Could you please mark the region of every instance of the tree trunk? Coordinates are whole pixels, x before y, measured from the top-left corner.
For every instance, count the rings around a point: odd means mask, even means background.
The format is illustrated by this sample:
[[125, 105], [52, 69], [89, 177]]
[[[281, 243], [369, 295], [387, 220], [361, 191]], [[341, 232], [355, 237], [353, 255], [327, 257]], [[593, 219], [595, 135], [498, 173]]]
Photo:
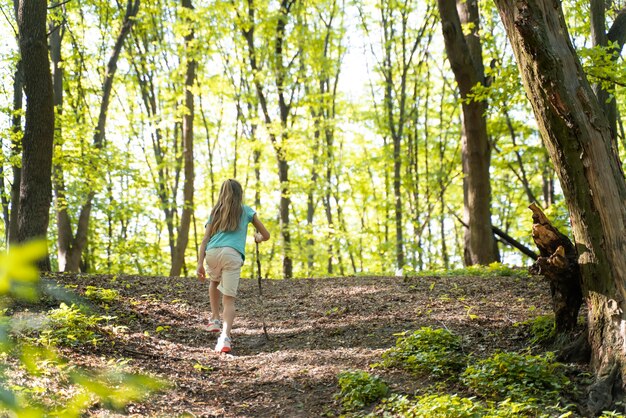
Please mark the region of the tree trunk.
[[[194, 175], [193, 143], [194, 137], [193, 131], [194, 111], [194, 95], [192, 91], [196, 76], [195, 74], [196, 64], [191, 47], [194, 39], [194, 32], [190, 24], [189, 32], [185, 37], [185, 41], [187, 56], [185, 84], [185, 112], [183, 117], [182, 136], [183, 148], [184, 170], [183, 198], [184, 202], [179, 227], [177, 233], [177, 239], [170, 272], [170, 276], [179, 276], [184, 262], [184, 257], [188, 242], [189, 230], [193, 211]], [[182, 0], [182, 7], [193, 10], [192, 0]]]
[[[46, 0], [20, 0], [18, 10], [19, 46], [23, 65], [26, 100], [25, 130], [22, 142], [22, 174], [20, 186], [17, 238], [20, 243], [35, 238], [46, 239], [51, 201], [51, 175], [54, 129], [54, 112], [52, 84], [46, 27], [47, 5]], [[49, 270], [49, 261], [42, 263], [41, 267]]]
[[[53, 183], [56, 199], [57, 239], [59, 270], [64, 272], [69, 259], [73, 260], [70, 264], [77, 264], [81, 258], [79, 253], [77, 262], [71, 243], [72, 239], [72, 230], [68, 211], [64, 178], [61, 166], [53, 166]], [[61, 51], [63, 36], [62, 27], [54, 28], [51, 23], [50, 34], [50, 55], [52, 66], [52, 77], [54, 96], [54, 105], [58, 116], [63, 113], [63, 72]], [[62, 126], [57, 126], [55, 130], [55, 136], [57, 141], [61, 138], [62, 132]]]
[[[72, 235], [71, 220], [66, 206], [62, 203], [57, 213], [57, 221], [59, 229], [59, 269], [68, 272], [76, 272], [81, 270], [81, 259], [84, 251], [87, 246], [90, 217], [95, 191], [91, 191], [88, 195], [85, 202], [82, 206], [78, 218], [75, 235]], [[117, 62], [125, 41], [130, 32], [135, 21], [135, 17], [139, 8], [139, 0], [128, 0], [126, 12], [123, 22], [105, 71], [99, 115], [93, 138], [93, 147], [100, 150], [104, 145], [108, 109], [111, 97], [114, 77], [117, 69]], [[63, 189], [57, 189], [57, 200], [59, 200], [59, 193], [63, 193]]]
[[542, 190], [544, 203], [545, 207], [548, 207], [555, 203], [556, 200], [555, 195], [555, 185], [554, 172], [553, 168], [549, 164], [549, 156], [545, 153], [544, 158], [545, 161], [543, 165], [542, 180]]
[[[489, 178], [490, 152], [485, 114], [487, 107], [486, 101], [468, 100], [468, 95], [476, 84], [484, 84], [485, 79], [482, 58], [482, 50], [479, 35], [479, 18], [477, 0], [460, 1], [448, 0], [438, 0], [446, 51], [461, 94], [463, 115], [462, 152], [464, 199], [464, 221], [469, 226], [465, 235], [465, 255], [464, 260], [466, 265], [480, 264], [485, 265], [499, 260], [497, 245], [492, 233], [490, 208], [491, 202], [491, 190]], [[471, 27], [469, 35], [463, 34], [463, 27]]]
[[[605, 0], [590, 0], [590, 13], [592, 46], [606, 48], [610, 40], [618, 46], [610, 51], [612, 60], [618, 61], [626, 36], [626, 7], [619, 12], [613, 24], [607, 34], [606, 25]], [[593, 87], [600, 106], [608, 120], [612, 135], [616, 144], [617, 126], [617, 106], [615, 97], [603, 87], [603, 82], [597, 82]]]
[[278, 163], [279, 181], [281, 186], [281, 193], [279, 209], [280, 217], [280, 227], [283, 238], [284, 251], [283, 262], [283, 274], [285, 278], [292, 278], [293, 274], [293, 265], [291, 255], [291, 238], [289, 228], [289, 213], [291, 200], [289, 196], [288, 177], [288, 172], [289, 166], [286, 160], [280, 156], [283, 152], [277, 152], [278, 156], [279, 154]]
[[[18, 155], [21, 151], [22, 127], [21, 114], [23, 106], [23, 66], [21, 58], [18, 62], [14, 77], [14, 86], [13, 113], [11, 125], [12, 140], [11, 149], [12, 155]], [[11, 186], [11, 210], [9, 216], [8, 243], [17, 242], [17, 221], [19, 210], [19, 199], [22, 170], [21, 166], [17, 165], [13, 165], [13, 182]], [[17, 3], [16, 5], [16, 14], [17, 12]]]
[[[274, 48], [271, 64], [275, 73], [274, 80], [278, 97], [277, 107], [281, 129], [280, 139], [270, 128], [270, 137], [276, 155], [281, 193], [279, 206], [280, 228], [283, 241], [283, 276], [290, 279], [293, 275], [293, 265], [291, 253], [291, 237], [289, 229], [289, 212], [291, 204], [288, 175], [289, 165], [282, 145], [288, 141], [288, 132], [291, 104], [285, 97], [290, 95], [285, 91], [285, 79], [288, 69], [283, 62], [284, 58], [283, 51], [288, 20], [291, 8], [295, 4], [294, 0], [282, 0], [275, 31]], [[247, 0], [247, 12], [250, 23], [249, 27], [242, 28], [241, 32], [246, 42], [248, 49], [250, 68], [254, 74], [260, 71], [255, 44], [255, 14], [256, 10], [252, 0]], [[270, 114], [268, 100], [259, 78], [255, 76], [254, 83], [256, 92], [263, 114], [265, 124], [269, 127], [274, 123]]]
[[592, 414], [610, 408], [612, 403], [623, 400], [625, 390], [623, 377], [626, 370], [626, 256], [626, 183], [619, 159], [612, 147], [612, 137], [609, 124], [588, 82], [570, 39], [560, 3], [553, 0], [496, 0], [497, 5], [516, 57], [526, 92], [531, 102], [543, 140], [558, 174], [569, 209], [582, 278], [582, 286], [588, 309], [588, 336], [592, 351], [591, 363], [597, 378], [596, 385], [590, 390], [589, 407]]

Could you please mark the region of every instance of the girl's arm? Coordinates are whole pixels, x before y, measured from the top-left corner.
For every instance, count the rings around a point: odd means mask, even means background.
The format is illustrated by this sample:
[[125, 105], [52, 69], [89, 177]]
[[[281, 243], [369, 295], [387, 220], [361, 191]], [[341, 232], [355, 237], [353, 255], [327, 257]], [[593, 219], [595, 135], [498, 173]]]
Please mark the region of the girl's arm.
[[266, 241], [270, 239], [270, 233], [259, 219], [257, 215], [255, 213], [252, 220], [252, 222], [258, 232], [255, 235], [255, 241], [258, 242]]
[[210, 239], [210, 230], [211, 224], [207, 223], [204, 236], [201, 244], [199, 250], [198, 258], [197, 273], [199, 279], [204, 281], [206, 273], [204, 266], [204, 262], [206, 250], [206, 247]]

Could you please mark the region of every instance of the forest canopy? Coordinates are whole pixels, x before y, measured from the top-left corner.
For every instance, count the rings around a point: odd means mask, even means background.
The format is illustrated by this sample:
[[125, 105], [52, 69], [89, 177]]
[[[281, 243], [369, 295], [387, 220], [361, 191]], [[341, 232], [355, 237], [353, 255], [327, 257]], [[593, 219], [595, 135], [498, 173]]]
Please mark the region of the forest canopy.
[[[259, 2], [179, 2], [148, 0], [124, 3], [73, 0], [48, 4], [49, 38], [55, 96], [55, 123], [52, 185], [53, 191], [48, 235], [51, 270], [71, 267], [68, 254], [86, 238], [73, 266], [87, 272], [162, 275], [170, 274], [178, 251], [183, 254], [180, 274], [191, 275], [206, 222], [223, 180], [236, 177], [245, 188], [245, 202], [256, 209], [276, 238], [262, 248], [263, 275], [280, 278], [289, 269], [295, 277], [364, 274], [390, 274], [459, 267], [464, 262], [462, 103], [484, 100], [490, 154], [491, 224], [528, 247], [532, 247], [530, 203], [536, 201], [563, 232], [568, 232], [568, 216], [564, 200], [521, 83], [518, 67], [493, 2], [480, 2], [480, 36], [485, 82], [477, 84], [467, 96], [460, 94], [444, 46], [439, 13], [435, 2], [346, 2], [335, 0]], [[12, 186], [19, 171], [25, 102], [19, 96], [22, 70], [13, 1], [1, 0], [0, 36], [0, 111], [2, 230], [3, 246], [10, 240]], [[591, 82], [601, 85], [616, 104], [617, 116], [625, 113], [626, 68], [609, 47], [592, 46], [587, 2], [565, 1], [564, 8], [573, 42]], [[530, 260], [517, 249], [499, 241], [501, 262], [524, 266]], [[622, 122], [618, 116], [615, 139], [621, 161], [626, 161], [626, 143]], [[252, 276], [253, 263], [245, 264], [243, 275]], [[621, 6], [615, 3], [606, 13], [613, 17]], [[89, 220], [82, 230], [79, 221], [86, 212]]]

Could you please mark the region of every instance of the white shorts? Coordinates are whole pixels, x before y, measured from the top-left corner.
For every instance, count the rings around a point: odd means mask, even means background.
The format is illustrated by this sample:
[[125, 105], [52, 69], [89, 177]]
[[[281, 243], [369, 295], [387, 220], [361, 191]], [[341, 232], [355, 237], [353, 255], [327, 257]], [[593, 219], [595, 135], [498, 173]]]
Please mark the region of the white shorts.
[[205, 258], [208, 276], [211, 281], [220, 282], [218, 288], [224, 295], [236, 297], [243, 261], [241, 254], [236, 250], [230, 247], [221, 247], [217, 248], [212, 248], [206, 251]]

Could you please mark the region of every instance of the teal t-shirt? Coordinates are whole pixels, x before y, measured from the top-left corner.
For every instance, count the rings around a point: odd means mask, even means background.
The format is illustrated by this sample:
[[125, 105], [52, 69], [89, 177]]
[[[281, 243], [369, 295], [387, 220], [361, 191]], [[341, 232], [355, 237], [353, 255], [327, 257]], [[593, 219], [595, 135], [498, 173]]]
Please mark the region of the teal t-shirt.
[[[250, 207], [246, 205], [243, 205], [243, 209], [238, 229], [234, 231], [220, 231], [214, 234], [207, 245], [206, 250], [213, 248], [230, 247], [236, 250], [241, 254], [243, 259], [245, 260], [245, 247], [248, 225], [252, 220], [256, 212]], [[210, 218], [207, 225], [211, 222]]]

